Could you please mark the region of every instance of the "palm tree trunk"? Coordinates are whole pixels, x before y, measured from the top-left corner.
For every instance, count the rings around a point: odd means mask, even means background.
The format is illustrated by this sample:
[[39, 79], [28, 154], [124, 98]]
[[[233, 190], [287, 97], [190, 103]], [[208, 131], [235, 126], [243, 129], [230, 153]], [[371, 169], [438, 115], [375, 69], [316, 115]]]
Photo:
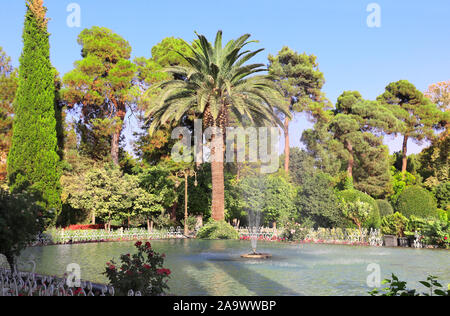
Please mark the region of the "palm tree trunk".
[[212, 184], [212, 218], [216, 221], [221, 221], [225, 219], [224, 210], [225, 199], [224, 196], [224, 165], [223, 161], [224, 149], [224, 140], [222, 136], [217, 137], [213, 135], [211, 142], [211, 162]]
[[403, 175], [405, 175], [407, 170], [407, 145], [409, 137], [410, 136], [406, 135], [405, 134], [402, 149], [402, 171]]
[[290, 121], [288, 117], [286, 117], [285, 120], [284, 125], [285, 145], [284, 153], [285, 155], [285, 161], [284, 166], [286, 174], [287, 173], [289, 173], [290, 155], [290, 146], [289, 131], [289, 127]]
[[211, 164], [212, 178], [212, 218], [216, 221], [221, 221], [225, 219], [224, 212], [224, 167], [223, 162], [214, 162], [214, 160]]

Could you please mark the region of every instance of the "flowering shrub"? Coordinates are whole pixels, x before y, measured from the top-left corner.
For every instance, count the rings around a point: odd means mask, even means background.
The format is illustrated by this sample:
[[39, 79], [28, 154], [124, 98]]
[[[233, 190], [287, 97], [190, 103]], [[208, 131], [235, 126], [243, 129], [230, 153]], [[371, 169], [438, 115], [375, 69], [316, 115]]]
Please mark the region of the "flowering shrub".
[[65, 230], [75, 231], [78, 230], [96, 230], [105, 229], [104, 224], [99, 224], [95, 225], [70, 225], [70, 226], [65, 228]]
[[165, 255], [155, 252], [152, 248], [150, 243], [137, 242], [135, 245], [139, 253], [133, 255], [127, 254], [121, 256], [121, 264], [117, 265], [113, 260], [106, 264], [106, 270], [104, 273], [110, 281], [110, 285], [114, 287], [118, 296], [126, 296], [131, 289], [135, 292], [139, 291], [144, 296], [159, 296], [164, 295], [169, 288], [167, 284], [171, 271], [163, 267]]

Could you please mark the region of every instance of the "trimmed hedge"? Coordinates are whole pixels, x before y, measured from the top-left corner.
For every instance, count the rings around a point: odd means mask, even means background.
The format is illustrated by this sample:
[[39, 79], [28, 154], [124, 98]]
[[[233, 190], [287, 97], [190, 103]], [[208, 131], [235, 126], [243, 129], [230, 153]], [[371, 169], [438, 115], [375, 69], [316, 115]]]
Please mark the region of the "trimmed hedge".
[[394, 210], [392, 206], [388, 201], [384, 200], [376, 200], [379, 210], [381, 218], [394, 214]]
[[425, 189], [418, 186], [410, 186], [405, 189], [400, 195], [397, 201], [396, 210], [408, 218], [414, 216], [422, 218], [438, 218], [437, 204], [434, 198], [430, 192]]
[[239, 239], [239, 235], [236, 229], [229, 224], [224, 221], [211, 221], [200, 229], [197, 234], [197, 238], [204, 239], [214, 240], [215, 239]]
[[363, 192], [356, 190], [352, 189], [350, 190], [346, 190], [338, 192], [337, 196], [341, 198], [348, 202], [355, 202], [358, 200], [370, 204], [372, 207], [372, 212], [368, 221], [364, 225], [365, 228], [380, 228], [381, 223], [381, 219], [378, 204], [375, 199]]

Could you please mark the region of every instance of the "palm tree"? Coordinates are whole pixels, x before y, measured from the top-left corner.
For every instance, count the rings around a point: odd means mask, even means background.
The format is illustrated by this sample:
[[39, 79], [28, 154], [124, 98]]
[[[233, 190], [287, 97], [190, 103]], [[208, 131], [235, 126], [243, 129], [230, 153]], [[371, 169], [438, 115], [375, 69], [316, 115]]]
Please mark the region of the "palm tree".
[[[187, 44], [192, 52], [192, 58], [179, 53], [187, 62], [189, 66], [180, 66], [168, 67], [164, 71], [170, 74], [172, 78], [186, 78], [182, 80], [170, 80], [157, 84], [150, 89], [148, 93], [153, 93], [155, 89], [159, 92], [159, 100], [152, 105], [149, 112], [150, 128], [150, 135], [159, 127], [181, 121], [186, 115], [193, 114], [203, 119], [203, 124], [205, 128], [211, 127], [220, 128], [224, 136], [232, 115], [241, 122], [247, 121], [253, 124], [276, 125], [283, 125], [273, 109], [276, 108], [287, 115], [291, 115], [281, 94], [270, 76], [255, 74], [268, 71], [263, 64], [245, 64], [253, 57], [264, 50], [249, 51], [242, 48], [256, 41], [248, 41], [251, 35], [247, 34], [229, 42], [223, 48], [222, 41], [222, 31], [218, 31], [214, 46], [202, 35], [196, 34], [198, 38], [192, 45]], [[223, 159], [213, 159], [211, 163], [212, 179], [212, 218], [217, 221], [224, 220], [224, 170]], [[211, 157], [224, 154], [224, 138], [212, 136], [212, 140], [217, 145], [212, 148]], [[215, 148], [220, 152], [215, 152]]]

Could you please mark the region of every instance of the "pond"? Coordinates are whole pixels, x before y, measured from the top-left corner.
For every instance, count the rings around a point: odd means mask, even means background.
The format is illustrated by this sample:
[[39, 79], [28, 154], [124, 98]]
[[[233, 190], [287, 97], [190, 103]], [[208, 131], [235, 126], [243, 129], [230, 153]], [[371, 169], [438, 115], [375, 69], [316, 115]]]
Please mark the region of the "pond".
[[[386, 248], [356, 247], [333, 245], [306, 245], [275, 243], [259, 243], [258, 251], [271, 253], [273, 257], [265, 261], [240, 259], [240, 255], [249, 252], [251, 242], [245, 241], [166, 240], [168, 241], [152, 241], [153, 249], [167, 255], [165, 267], [171, 268], [170, 293], [183, 296], [195, 295], [234, 296], [238, 295], [261, 296], [305, 295], [365, 295], [370, 289], [365, 282], [370, 273], [367, 269], [368, 265], [374, 263], [380, 265], [382, 280], [394, 273], [404, 280], [408, 281], [409, 286], [419, 286], [417, 281], [424, 280], [430, 274], [437, 276], [446, 284], [450, 282], [450, 252], [445, 250], [424, 250], [405, 248]], [[134, 243], [109, 243], [49, 246], [26, 249], [21, 256], [21, 261], [32, 259], [37, 263], [36, 273], [63, 276], [69, 263], [78, 263], [81, 267], [82, 279], [104, 284], [108, 281], [102, 274], [106, 263], [112, 259], [118, 259], [120, 255], [134, 251]]]

